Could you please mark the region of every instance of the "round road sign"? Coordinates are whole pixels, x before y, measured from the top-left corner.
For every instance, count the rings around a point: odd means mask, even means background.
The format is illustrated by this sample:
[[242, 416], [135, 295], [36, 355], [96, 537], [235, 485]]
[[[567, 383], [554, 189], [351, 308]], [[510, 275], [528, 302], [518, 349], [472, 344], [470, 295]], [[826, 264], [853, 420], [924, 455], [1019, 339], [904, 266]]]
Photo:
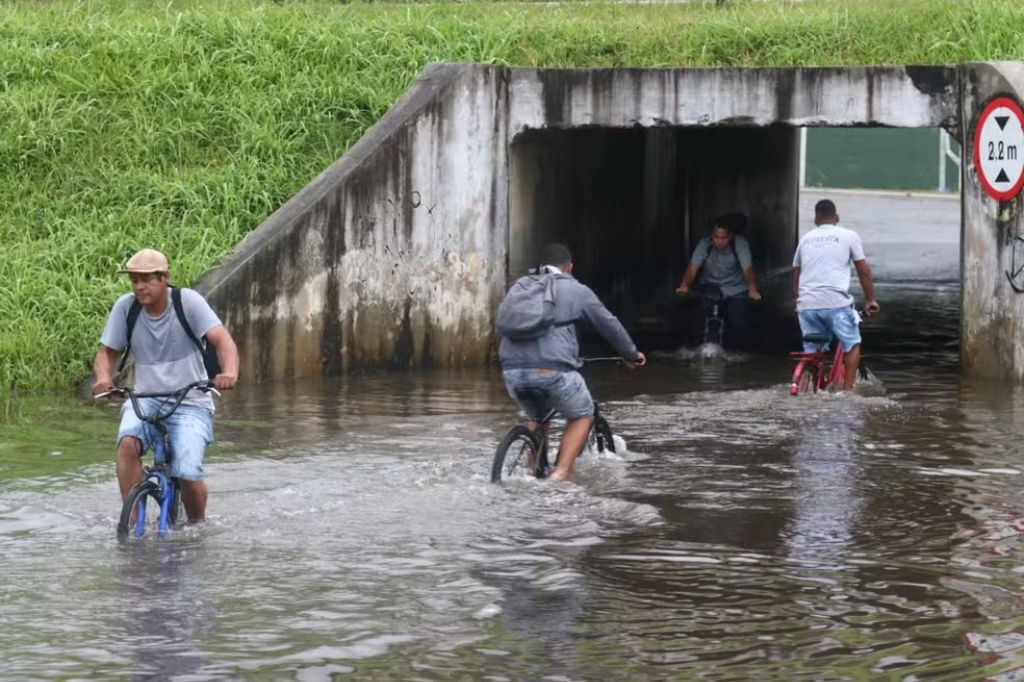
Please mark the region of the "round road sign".
[[1006, 201], [1016, 196], [1024, 185], [1024, 112], [1016, 101], [1007, 97], [997, 97], [988, 104], [979, 116], [975, 130], [974, 149], [975, 167], [984, 190], [993, 198], [999, 201]]

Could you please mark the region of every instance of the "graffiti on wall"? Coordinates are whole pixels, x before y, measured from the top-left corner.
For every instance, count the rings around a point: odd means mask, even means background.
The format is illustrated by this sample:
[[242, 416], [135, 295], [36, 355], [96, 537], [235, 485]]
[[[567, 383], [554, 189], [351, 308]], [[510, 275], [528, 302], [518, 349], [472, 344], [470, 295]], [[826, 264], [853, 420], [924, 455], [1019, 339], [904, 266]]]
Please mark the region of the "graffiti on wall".
[[1018, 236], [1014, 236], [1012, 246], [1010, 267], [1005, 272], [1011, 286], [1016, 293], [1020, 294], [1024, 293], [1024, 238]]

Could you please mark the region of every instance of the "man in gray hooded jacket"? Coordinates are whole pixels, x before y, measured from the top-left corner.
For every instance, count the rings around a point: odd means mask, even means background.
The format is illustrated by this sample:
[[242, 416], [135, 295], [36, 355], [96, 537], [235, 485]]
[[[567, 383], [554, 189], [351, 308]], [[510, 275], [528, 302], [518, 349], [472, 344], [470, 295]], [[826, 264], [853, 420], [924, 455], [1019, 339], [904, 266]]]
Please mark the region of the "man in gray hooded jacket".
[[[536, 338], [514, 339], [502, 335], [499, 346], [499, 359], [508, 393], [516, 400], [517, 389], [540, 389], [547, 397], [547, 408], [558, 411], [567, 421], [560, 443], [556, 469], [551, 474], [552, 480], [565, 480], [571, 473], [575, 460], [582, 451], [593, 422], [594, 404], [586, 383], [578, 371], [581, 366], [578, 341], [574, 323], [580, 320], [588, 321], [630, 368], [641, 366], [647, 361], [616, 317], [609, 312], [592, 290], [572, 277], [573, 265], [571, 253], [565, 245], [552, 242], [542, 251], [540, 272], [554, 274], [554, 324], [544, 333]], [[517, 401], [530, 418], [537, 419], [542, 415], [530, 413], [537, 408]]]

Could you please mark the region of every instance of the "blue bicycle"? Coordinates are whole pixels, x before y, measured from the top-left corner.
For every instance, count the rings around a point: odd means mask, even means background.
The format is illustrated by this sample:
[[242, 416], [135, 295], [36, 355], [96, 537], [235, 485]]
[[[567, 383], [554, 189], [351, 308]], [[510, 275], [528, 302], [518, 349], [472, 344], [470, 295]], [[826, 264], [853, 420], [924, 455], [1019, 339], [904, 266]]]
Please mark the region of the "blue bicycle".
[[[120, 396], [128, 398], [135, 413], [140, 420], [157, 431], [158, 437], [154, 439], [154, 466], [144, 466], [143, 480], [134, 486], [125, 498], [117, 530], [118, 541], [126, 542], [130, 537], [143, 537], [148, 526], [155, 525], [160, 537], [165, 536], [169, 528], [173, 527], [181, 516], [180, 482], [169, 474], [169, 467], [173, 454], [165, 420], [176, 411], [187, 394], [193, 389], [220, 394], [209, 381], [202, 380], [170, 393], [137, 393], [127, 388], [115, 388], [94, 397]], [[163, 399], [159, 406], [153, 414], [144, 414], [139, 399]], [[149, 497], [156, 503], [150, 509], [154, 518], [146, 518]]]

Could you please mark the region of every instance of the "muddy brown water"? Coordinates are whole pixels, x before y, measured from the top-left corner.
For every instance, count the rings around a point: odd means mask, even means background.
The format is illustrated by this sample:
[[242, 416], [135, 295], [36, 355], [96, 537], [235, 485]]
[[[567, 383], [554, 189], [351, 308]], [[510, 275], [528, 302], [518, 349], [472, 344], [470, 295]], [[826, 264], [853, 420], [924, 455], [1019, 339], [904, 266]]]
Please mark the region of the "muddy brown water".
[[[1019, 389], [961, 379], [957, 371], [957, 291], [930, 286], [886, 289], [886, 314], [865, 327], [865, 357], [877, 380], [859, 395], [788, 396], [785, 358], [655, 360], [642, 373], [597, 366], [587, 375], [626, 451], [615, 456], [585, 455], [572, 485], [527, 482], [499, 488], [487, 481], [493, 447], [514, 416], [494, 369], [369, 375], [329, 381], [247, 386], [219, 400], [217, 445], [207, 460], [211, 518], [206, 525], [120, 547], [113, 536], [118, 506], [112, 461], [104, 454], [39, 474], [0, 479], [0, 677], [8, 679], [134, 678], [399, 679], [1014, 679], [1023, 614], [1024, 420]], [[115, 434], [114, 409], [101, 407], [26, 436], [25, 458], [75, 447], [65, 432]]]

